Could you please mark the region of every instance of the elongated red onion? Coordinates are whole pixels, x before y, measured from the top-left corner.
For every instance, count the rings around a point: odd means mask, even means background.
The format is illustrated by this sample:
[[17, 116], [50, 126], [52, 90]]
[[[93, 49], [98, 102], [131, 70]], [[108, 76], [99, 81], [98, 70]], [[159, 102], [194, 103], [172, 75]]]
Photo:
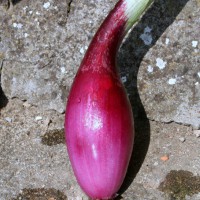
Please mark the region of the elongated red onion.
[[87, 51], [76, 76], [73, 83], [68, 99], [65, 122], [66, 141], [69, 157], [77, 180], [84, 192], [93, 199], [106, 199], [113, 198], [123, 182], [125, 176], [132, 151], [134, 138], [134, 128], [132, 110], [125, 90], [120, 79], [116, 63], [116, 57], [117, 51], [125, 34], [138, 19], [147, 7], [151, 0], [120, 0], [105, 20], [94, 37]]

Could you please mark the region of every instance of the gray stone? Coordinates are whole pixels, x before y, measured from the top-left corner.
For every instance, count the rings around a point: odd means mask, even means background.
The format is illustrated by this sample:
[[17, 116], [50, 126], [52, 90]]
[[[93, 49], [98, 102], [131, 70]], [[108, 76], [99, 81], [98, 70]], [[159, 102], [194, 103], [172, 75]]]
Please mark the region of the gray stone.
[[[58, 1], [53, 0], [43, 1], [33, 1], [21, 0], [10, 9], [0, 6], [0, 63], [1, 85], [5, 94], [9, 99], [7, 106], [0, 110], [0, 199], [5, 200], [15, 198], [25, 189], [43, 189], [53, 188], [65, 194], [69, 200], [81, 199], [86, 200], [88, 199], [79, 186], [73, 174], [63, 139], [64, 110], [69, 89], [79, 65], [90, 42], [97, 29], [109, 11], [117, 1], [76, 0]], [[198, 130], [194, 131], [190, 125], [197, 129], [199, 128], [199, 101], [200, 97], [199, 62], [199, 16], [200, 0], [156, 0], [152, 8], [148, 11], [125, 39], [118, 56], [118, 62], [122, 79], [125, 85], [133, 107], [136, 133], [134, 149], [126, 179], [122, 188], [122, 199], [133, 200], [152, 200], [156, 199], [165, 200], [170, 199], [162, 192], [158, 190], [160, 184], [171, 170], [184, 170], [192, 172], [195, 176], [199, 175], [200, 165]], [[192, 196], [186, 196], [187, 199], [198, 200], [200, 193]], [[164, 155], [168, 155], [168, 160], [164, 162], [160, 159]], [[186, 138], [186, 142], [180, 142], [179, 138]], [[180, 123], [162, 123], [173, 121]]]
[[197, 1], [190, 1], [185, 7], [181, 14], [183, 19], [179, 16], [177, 20], [168, 28], [151, 49], [147, 52], [141, 64], [138, 77], [138, 88], [148, 117], [153, 120], [168, 122], [174, 121], [180, 123], [190, 125], [197, 129], [200, 128], [200, 56], [200, 52], [198, 43], [200, 38], [199, 31], [200, 27], [199, 16], [189, 15], [192, 13], [200, 13], [200, 8], [197, 4]]
[[61, 113], [64, 112], [66, 99], [66, 94], [69, 88], [62, 83], [62, 78], [66, 75], [61, 72], [61, 70], [55, 66], [50, 67], [45, 67], [41, 69], [34, 65], [29, 63], [23, 63], [15, 61], [4, 61], [4, 66], [2, 70], [3, 77], [2, 80], [2, 87], [7, 97], [12, 98], [16, 97], [22, 100], [27, 100], [31, 105], [36, 105], [42, 109], [52, 109], [56, 110]]
[[36, 105], [43, 110], [53, 109], [61, 113], [64, 112], [69, 88], [85, 51], [100, 23], [104, 18], [114, 2], [93, 1], [85, 2], [73, 1], [71, 4], [70, 1], [47, 1], [45, 4], [39, 1], [33, 2], [29, 2], [23, 1], [12, 11], [12, 17], [6, 13], [1, 13], [3, 21], [1, 32], [0, 55], [4, 58], [1, 77], [3, 91], [8, 98], [12, 98], [16, 97], [22, 100], [26, 100], [31, 104]]
[[69, 90], [68, 88], [72, 81], [74, 75], [73, 73], [73, 65], [69, 65], [68, 58], [72, 56], [73, 52], [68, 48], [66, 36], [66, 25], [68, 13], [68, 1], [56, 1], [58, 2], [49, 1], [49, 7], [45, 6], [41, 1], [27, 3], [29, 2], [23, 1], [12, 10], [12, 15], [1, 13], [3, 21], [1, 31], [0, 55], [3, 59], [1, 79], [2, 85], [2, 89], [8, 98], [12, 98], [16, 97], [22, 100], [26, 100], [30, 103], [38, 106], [43, 109], [54, 109], [60, 112], [64, 112], [67, 96]]

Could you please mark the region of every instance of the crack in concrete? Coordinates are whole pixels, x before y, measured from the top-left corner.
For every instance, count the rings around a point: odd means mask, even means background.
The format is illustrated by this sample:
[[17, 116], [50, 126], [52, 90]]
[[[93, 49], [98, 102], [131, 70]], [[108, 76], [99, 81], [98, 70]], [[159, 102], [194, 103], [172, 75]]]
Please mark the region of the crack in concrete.
[[0, 61], [1, 61], [0, 64], [0, 89], [1, 87], [1, 79], [3, 66], [3, 62], [6, 60], [3, 59], [1, 60]]
[[3, 91], [1, 86], [1, 82], [2, 72], [1, 74], [3, 66], [3, 62], [6, 60], [2, 59], [0, 65], [0, 110], [7, 105], [8, 101], [8, 100]]
[[67, 4], [68, 5], [67, 12], [67, 18], [69, 16], [71, 9], [71, 5], [73, 1], [74, 0], [70, 0]]
[[2, 71], [4, 59], [2, 59], [0, 65], [0, 75], [1, 73], [1, 69]]
[[182, 126], [188, 127], [192, 127], [193, 129], [192, 125], [188, 124], [180, 123], [173, 120], [166, 122], [152, 119], [148, 118], [149, 121], [158, 123], [163, 124], [170, 124], [174, 123]]

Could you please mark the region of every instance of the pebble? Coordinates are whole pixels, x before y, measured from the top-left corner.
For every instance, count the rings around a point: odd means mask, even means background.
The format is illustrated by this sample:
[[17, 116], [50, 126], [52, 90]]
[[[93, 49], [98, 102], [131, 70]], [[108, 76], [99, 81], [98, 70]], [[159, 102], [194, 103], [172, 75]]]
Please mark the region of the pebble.
[[84, 54], [84, 51], [85, 53], [83, 46], [80, 50], [80, 53], [83, 54]]
[[200, 136], [200, 130], [194, 130], [193, 133], [198, 139]]
[[27, 101], [23, 103], [23, 106], [27, 108], [31, 107], [31, 103], [30, 105]]
[[61, 73], [65, 74], [64, 73], [66, 72], [65, 67], [61, 67]]
[[158, 162], [156, 162], [152, 165], [157, 166], [158, 166]]
[[184, 137], [180, 137], [179, 139], [182, 143], [185, 142], [186, 139]]
[[166, 66], [167, 62], [161, 59], [162, 58], [157, 58], [156, 61], [156, 66], [160, 69], [164, 69]]
[[198, 41], [192, 41], [192, 47], [196, 48], [198, 44]]
[[122, 84], [123, 83], [127, 82], [127, 78], [128, 77], [125, 76], [121, 77]]
[[168, 39], [170, 38], [166, 38], [165, 43], [167, 45], [168, 45], [170, 40]]
[[43, 4], [43, 6], [46, 10], [47, 9], [50, 7], [50, 2], [47, 2]]
[[140, 35], [140, 39], [142, 39], [145, 45], [151, 45], [153, 40], [151, 33], [152, 29], [151, 28], [147, 26], [144, 30], [144, 33]]
[[150, 65], [148, 65], [147, 71], [151, 73], [153, 72], [153, 67]]
[[169, 160], [169, 156], [165, 155], [160, 158], [160, 159], [165, 162], [165, 161]]
[[23, 26], [23, 24], [19, 23], [13, 23], [13, 27], [19, 29], [21, 29]]
[[173, 85], [176, 83], [176, 79], [172, 78], [171, 77], [168, 81], [168, 84]]
[[6, 121], [10, 123], [12, 122], [12, 119], [9, 117], [6, 117], [4, 118], [5, 120]]
[[24, 33], [24, 37], [27, 38], [28, 36], [28, 34], [26, 33]]
[[40, 121], [44, 118], [41, 116], [36, 116], [35, 119], [36, 121]]

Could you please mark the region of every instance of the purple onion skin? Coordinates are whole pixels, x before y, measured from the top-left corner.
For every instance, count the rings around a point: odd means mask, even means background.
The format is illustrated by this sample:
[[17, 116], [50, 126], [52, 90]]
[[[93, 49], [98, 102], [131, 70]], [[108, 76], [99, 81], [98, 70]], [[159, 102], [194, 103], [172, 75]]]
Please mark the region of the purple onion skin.
[[126, 18], [124, 15], [124, 2], [120, 0], [116, 6], [106, 19], [94, 37], [83, 60], [73, 83], [68, 99], [65, 120], [65, 128], [67, 149], [74, 173], [80, 186], [87, 195], [93, 199], [109, 199], [114, 197], [122, 184], [127, 171], [128, 164], [131, 156], [134, 138], [134, 129], [132, 109], [123, 85], [120, 79], [118, 71], [115, 64], [117, 51], [123, 37], [125, 29]]

